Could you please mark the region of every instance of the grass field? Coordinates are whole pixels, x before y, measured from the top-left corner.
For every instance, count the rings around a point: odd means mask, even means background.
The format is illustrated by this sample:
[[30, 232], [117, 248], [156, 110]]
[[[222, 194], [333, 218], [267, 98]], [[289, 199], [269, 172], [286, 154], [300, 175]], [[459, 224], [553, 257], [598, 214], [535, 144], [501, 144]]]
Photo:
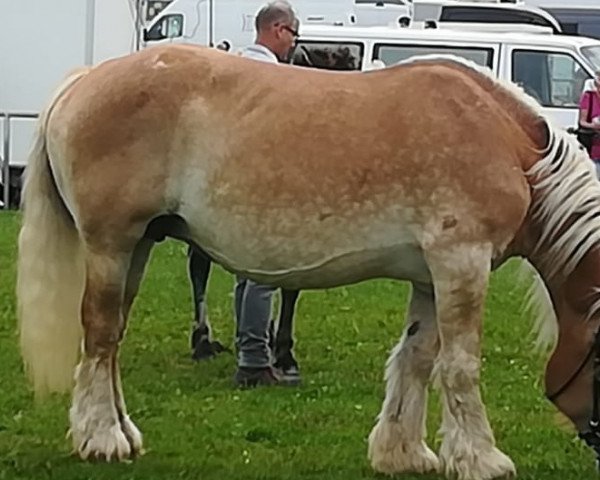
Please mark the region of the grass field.
[[[188, 356], [188, 336], [192, 314], [184, 245], [169, 241], [156, 247], [132, 315], [121, 358], [125, 394], [131, 415], [145, 436], [146, 455], [130, 464], [87, 464], [72, 456], [66, 438], [68, 397], [57, 397], [36, 405], [23, 375], [17, 346], [14, 292], [18, 214], [0, 212], [0, 479], [208, 479], [331, 479], [348, 480], [379, 477], [370, 468], [366, 456], [367, 438], [383, 398], [383, 366], [402, 329], [408, 286], [387, 281], [374, 281], [351, 287], [305, 293], [300, 300], [296, 326], [297, 350], [305, 384], [298, 388], [279, 388], [238, 391], [231, 387], [235, 360], [230, 353], [208, 363], [194, 364]], [[494, 275], [486, 309], [482, 392], [499, 446], [515, 460], [520, 479], [591, 479], [595, 474], [593, 454], [580, 444], [573, 431], [558, 426], [554, 408], [544, 397], [540, 383], [545, 359], [533, 356], [529, 321], [521, 315], [523, 292], [515, 284], [515, 263], [510, 263]], [[217, 269], [211, 278], [209, 293], [210, 317], [218, 339], [232, 346], [232, 276]], [[429, 442], [438, 448], [439, 404], [435, 392], [430, 403]], [[401, 479], [432, 479], [441, 477], [403, 475]]]

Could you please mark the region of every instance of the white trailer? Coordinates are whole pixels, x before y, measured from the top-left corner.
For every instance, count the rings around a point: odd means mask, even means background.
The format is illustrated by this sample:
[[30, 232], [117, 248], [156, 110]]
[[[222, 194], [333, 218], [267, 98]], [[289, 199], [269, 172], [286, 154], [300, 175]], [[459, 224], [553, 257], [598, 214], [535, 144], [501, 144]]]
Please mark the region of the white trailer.
[[136, 2], [132, 0], [61, 0], [51, 1], [29, 0], [0, 0], [2, 27], [0, 31], [0, 125], [2, 172], [2, 203], [8, 205], [9, 190], [8, 185], [19, 181], [19, 174], [25, 166], [35, 123], [35, 118], [48, 100], [51, 93], [64, 76], [72, 69], [84, 65], [92, 65], [107, 59], [129, 53], [136, 49]]

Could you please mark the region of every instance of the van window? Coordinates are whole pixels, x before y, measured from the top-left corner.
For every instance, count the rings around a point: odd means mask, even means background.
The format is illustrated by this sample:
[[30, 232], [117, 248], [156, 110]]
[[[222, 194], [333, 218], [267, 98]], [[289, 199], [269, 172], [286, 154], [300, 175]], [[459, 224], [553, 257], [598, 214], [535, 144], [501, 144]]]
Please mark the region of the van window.
[[149, 30], [144, 32], [144, 41], [159, 40], [170, 38], [175, 38], [183, 35], [183, 14], [169, 14], [158, 20]]
[[418, 55], [441, 54], [448, 54], [458, 56], [472, 61], [481, 66], [486, 66], [492, 68], [493, 62], [493, 51], [491, 48], [475, 47], [457, 47], [437, 45], [412, 45], [390, 44], [376, 44], [374, 50], [374, 58], [382, 61], [388, 66], [396, 64], [409, 58]]
[[562, 28], [564, 34], [571, 35], [578, 35], [579, 33], [579, 27], [578, 23], [563, 22], [559, 22]]
[[443, 22], [467, 22], [490, 23], [514, 23], [529, 24], [553, 28], [555, 31], [555, 26], [542, 16], [532, 12], [489, 7], [443, 6], [439, 20]]
[[169, 3], [164, 0], [146, 0], [146, 16], [145, 21], [148, 22], [155, 18]]
[[522, 50], [514, 50], [512, 56], [512, 81], [522, 86], [525, 92], [532, 96], [545, 107], [577, 107], [586, 80], [590, 78], [588, 74], [575, 58], [568, 54], [553, 52]]
[[334, 70], [360, 70], [362, 66], [362, 60], [364, 48], [363, 44], [359, 42], [330, 42], [304, 41], [300, 40], [297, 45], [292, 56], [292, 64], [300, 66], [323, 69]]

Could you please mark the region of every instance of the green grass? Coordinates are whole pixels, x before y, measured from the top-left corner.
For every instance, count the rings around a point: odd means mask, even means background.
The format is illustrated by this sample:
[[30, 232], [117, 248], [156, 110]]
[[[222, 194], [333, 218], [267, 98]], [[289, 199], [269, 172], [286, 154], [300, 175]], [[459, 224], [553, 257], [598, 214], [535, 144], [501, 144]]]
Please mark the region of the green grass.
[[[17, 345], [14, 292], [18, 214], [0, 212], [0, 479], [189, 479], [348, 479], [381, 478], [371, 470], [366, 457], [367, 437], [383, 398], [383, 367], [389, 350], [393, 347], [402, 329], [408, 286], [388, 281], [370, 281], [357, 286], [303, 294], [299, 303], [296, 332], [298, 356], [305, 386], [291, 389], [279, 388], [236, 391], [230, 382], [236, 366], [230, 353], [208, 363], [194, 364], [188, 355], [188, 337], [192, 315], [184, 246], [168, 241], [155, 248], [141, 292], [135, 303], [121, 357], [125, 395], [131, 415], [145, 436], [146, 455], [130, 464], [88, 464], [72, 456], [66, 438], [68, 397], [55, 397], [41, 404], [34, 403], [22, 371]], [[493, 276], [485, 320], [483, 395], [499, 446], [515, 460], [520, 479], [590, 479], [595, 475], [593, 455], [576, 440], [574, 432], [557, 426], [554, 409], [544, 397], [540, 383], [544, 360], [533, 355], [529, 321], [521, 315], [523, 293], [515, 284], [515, 263], [510, 263]], [[232, 277], [217, 268], [211, 278], [209, 293], [210, 316], [217, 338], [232, 346]], [[437, 449], [439, 442], [436, 432], [441, 417], [435, 392], [429, 408], [429, 441]], [[442, 477], [404, 475], [403, 479], [430, 479]]]

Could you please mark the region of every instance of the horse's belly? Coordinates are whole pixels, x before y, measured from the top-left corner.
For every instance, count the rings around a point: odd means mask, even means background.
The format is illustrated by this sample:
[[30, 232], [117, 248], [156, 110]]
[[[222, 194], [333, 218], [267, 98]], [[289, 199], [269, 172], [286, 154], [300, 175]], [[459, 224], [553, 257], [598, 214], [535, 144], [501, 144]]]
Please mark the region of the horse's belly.
[[357, 251], [326, 259], [313, 265], [305, 265], [299, 264], [286, 270], [275, 270], [271, 271], [259, 270], [240, 271], [240, 274], [260, 283], [276, 285], [290, 289], [319, 289], [351, 284], [374, 278], [388, 278], [408, 280], [426, 283], [430, 283], [430, 273], [421, 251], [416, 246], [409, 244], [400, 244], [392, 247], [370, 250]]
[[[312, 289], [332, 287], [354, 283], [373, 278], [392, 278], [428, 282], [430, 278], [429, 271], [421, 250], [413, 232], [398, 219], [389, 220], [357, 219], [338, 221], [332, 219], [330, 224], [316, 225], [307, 220], [285, 216], [274, 218], [263, 218], [261, 222], [238, 221], [232, 223], [225, 214], [211, 217], [216, 221], [207, 223], [203, 221], [196, 223], [193, 219], [207, 217], [199, 215], [189, 220], [194, 239], [213, 259], [229, 270], [261, 283], [296, 289]], [[274, 229], [268, 225], [280, 225]]]

